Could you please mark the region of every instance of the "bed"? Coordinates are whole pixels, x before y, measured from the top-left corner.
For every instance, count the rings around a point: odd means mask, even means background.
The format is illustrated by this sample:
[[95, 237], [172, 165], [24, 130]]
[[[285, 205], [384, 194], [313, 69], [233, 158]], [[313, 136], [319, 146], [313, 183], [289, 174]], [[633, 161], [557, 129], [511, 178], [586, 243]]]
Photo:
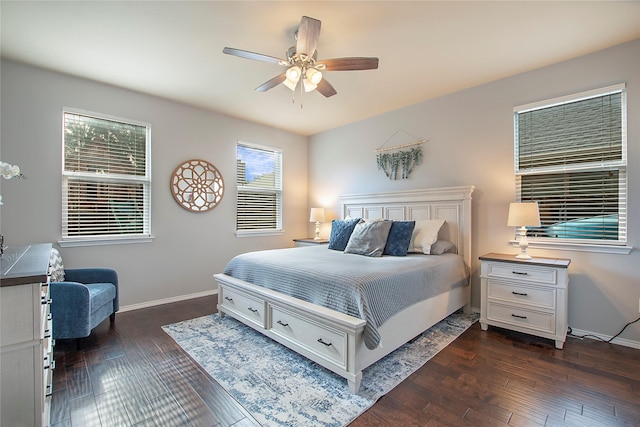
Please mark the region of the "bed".
[[[345, 378], [352, 393], [358, 393], [363, 370], [458, 309], [468, 309], [470, 298], [469, 276], [471, 261], [471, 200], [473, 185], [375, 194], [347, 195], [340, 198], [341, 218], [386, 219], [396, 222], [409, 221], [444, 220], [437, 239], [453, 243], [455, 253], [436, 255], [421, 255], [369, 257], [330, 249], [325, 246], [279, 249], [239, 255], [227, 264], [224, 273], [214, 274], [218, 287], [218, 311], [222, 316], [229, 315], [313, 361]], [[404, 275], [411, 280], [411, 274], [424, 275], [422, 268], [423, 263], [431, 264], [430, 270], [439, 278], [445, 276], [446, 287], [417, 297], [410, 293], [404, 296], [407, 286], [402, 286], [402, 293], [393, 281]], [[367, 282], [361, 287], [371, 294], [358, 293], [353, 301], [335, 297], [332, 284], [351, 278], [352, 273], [339, 265], [341, 258], [367, 274], [376, 284]], [[279, 259], [292, 259], [293, 266], [287, 266], [303, 276], [294, 278], [281, 265], [269, 270]], [[395, 273], [390, 275], [384, 265], [388, 265]], [[361, 277], [352, 279], [358, 284]], [[451, 275], [442, 273], [451, 270]]]

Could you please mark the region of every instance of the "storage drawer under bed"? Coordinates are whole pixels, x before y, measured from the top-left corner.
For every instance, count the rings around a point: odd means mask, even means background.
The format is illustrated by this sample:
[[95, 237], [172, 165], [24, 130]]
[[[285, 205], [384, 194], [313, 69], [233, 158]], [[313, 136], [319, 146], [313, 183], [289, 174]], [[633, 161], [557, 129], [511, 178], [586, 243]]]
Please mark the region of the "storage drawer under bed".
[[333, 329], [278, 306], [269, 305], [271, 322], [270, 331], [274, 334], [297, 346], [301, 347], [337, 365], [342, 368], [346, 368], [347, 333]]
[[263, 328], [266, 328], [266, 305], [265, 301], [257, 297], [252, 296], [228, 287], [221, 288], [220, 302], [223, 308]]

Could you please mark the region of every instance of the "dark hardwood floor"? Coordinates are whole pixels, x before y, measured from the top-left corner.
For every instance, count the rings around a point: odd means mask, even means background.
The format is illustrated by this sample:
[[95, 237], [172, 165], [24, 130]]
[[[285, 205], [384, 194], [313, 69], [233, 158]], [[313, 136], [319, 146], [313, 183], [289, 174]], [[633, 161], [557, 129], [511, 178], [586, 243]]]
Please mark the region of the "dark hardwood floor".
[[[640, 426], [640, 350], [590, 340], [568, 339], [564, 350], [555, 350], [552, 341], [493, 328], [483, 332], [477, 323], [352, 423], [351, 427], [378, 426]], [[113, 326], [107, 320], [97, 327], [78, 350], [75, 341], [58, 340], [55, 350], [56, 364], [51, 418], [53, 426], [207, 426], [257, 426], [257, 422], [161, 330], [161, 326], [215, 312], [216, 297], [205, 297], [141, 310], [119, 313]]]

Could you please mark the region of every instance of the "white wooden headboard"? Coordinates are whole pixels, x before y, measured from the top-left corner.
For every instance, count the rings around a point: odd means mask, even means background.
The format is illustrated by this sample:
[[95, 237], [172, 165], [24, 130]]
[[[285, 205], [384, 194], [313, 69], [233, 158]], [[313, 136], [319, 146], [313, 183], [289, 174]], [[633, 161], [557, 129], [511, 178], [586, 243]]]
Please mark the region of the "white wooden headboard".
[[471, 260], [471, 203], [474, 186], [450, 187], [403, 191], [388, 193], [380, 193], [345, 195], [340, 198], [342, 217], [359, 217], [367, 219], [383, 218], [393, 220], [445, 219], [445, 223], [439, 234], [439, 238], [453, 242], [469, 267], [472, 265]]

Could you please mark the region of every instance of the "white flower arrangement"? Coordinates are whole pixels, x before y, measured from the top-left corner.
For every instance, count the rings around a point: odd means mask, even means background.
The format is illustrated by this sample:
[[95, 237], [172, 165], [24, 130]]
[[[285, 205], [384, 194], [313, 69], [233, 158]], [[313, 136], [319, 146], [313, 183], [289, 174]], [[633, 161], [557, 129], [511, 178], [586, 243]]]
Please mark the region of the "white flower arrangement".
[[[27, 178], [21, 172], [19, 166], [10, 164], [0, 161], [0, 173], [4, 179], [10, 179], [16, 177], [20, 179]], [[0, 205], [2, 205], [2, 197], [0, 194]]]

